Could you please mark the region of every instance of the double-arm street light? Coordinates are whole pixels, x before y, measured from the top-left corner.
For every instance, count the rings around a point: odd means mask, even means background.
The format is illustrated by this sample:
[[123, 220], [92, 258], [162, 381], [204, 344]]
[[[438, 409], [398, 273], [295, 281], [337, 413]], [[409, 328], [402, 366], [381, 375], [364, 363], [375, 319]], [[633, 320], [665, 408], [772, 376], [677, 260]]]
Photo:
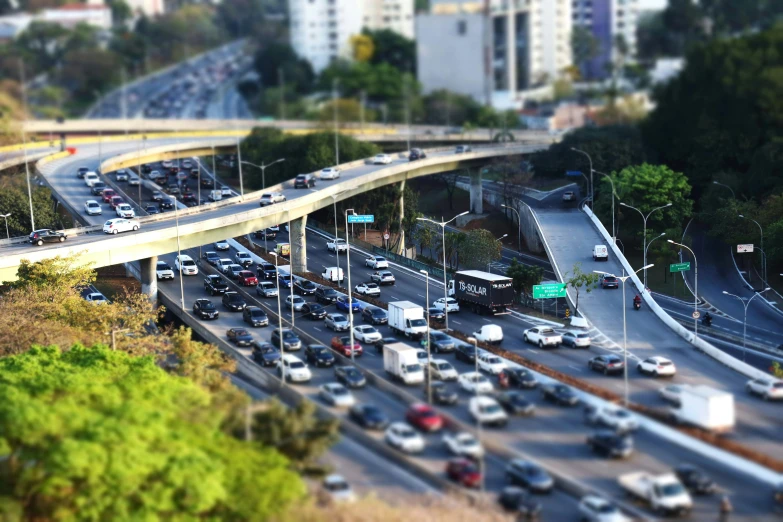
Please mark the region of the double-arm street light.
[[[428, 312], [427, 317], [427, 342], [426, 346], [427, 352], [427, 365], [426, 369], [427, 383], [426, 382], [427, 390], [427, 398], [428, 404], [432, 404], [431, 375], [432, 369], [430, 364], [431, 360], [430, 333], [430, 318]], [[419, 271], [424, 275], [426, 288], [425, 291], [425, 309], [429, 310], [429, 272], [423, 269]]]
[[753, 298], [757, 297], [762, 293], [771, 289], [768, 287], [763, 290], [755, 292], [754, 291], [754, 295], [749, 298], [741, 297], [726, 291], [722, 291], [723, 294], [737, 298], [742, 304], [744, 308], [743, 333], [743, 363], [746, 359], [746, 335], [747, 313], [749, 305]]
[[763, 237], [763, 230], [759, 222], [754, 219], [746, 217], [739, 213], [738, 217], [743, 219], [747, 219], [754, 222], [758, 226], [760, 233], [760, 246], [759, 250], [761, 250], [762, 254], [762, 276], [764, 279], [764, 285], [768, 284], [767, 283], [766, 270], [766, 257], [765, 253], [763, 249], [764, 248]]
[[683, 244], [675, 242], [669, 239], [668, 242], [686, 249], [690, 252], [694, 259], [694, 279], [695, 283], [694, 294], [694, 311], [693, 315], [694, 319], [694, 338], [698, 337], [698, 265], [696, 256], [692, 249]]
[[[645, 262], [647, 258], [647, 252], [651, 244], [657, 239], [664, 237], [667, 234], [664, 232], [659, 235], [651, 239], [647, 244], [645, 248], [644, 258]], [[646, 282], [645, 284], [645, 290], [646, 288]]]
[[[658, 210], [672, 206], [671, 202], [665, 205], [657, 207], [653, 209], [646, 215], [641, 211], [637, 208], [622, 202], [620, 202], [620, 205], [635, 210], [642, 216], [644, 224], [643, 235], [643, 256], [644, 254], [643, 264], [647, 264], [646, 252], [647, 252], [646, 230], [647, 226], [647, 221], [651, 214]], [[644, 274], [644, 290], [647, 291], [647, 273], [645, 269]]]
[[501, 207], [509, 209], [516, 213], [518, 220], [518, 250], [521, 254], [521, 217], [519, 211], [515, 208], [514, 207], [503, 204], [502, 203]]
[[[627, 349], [626, 318], [626, 309], [627, 307], [625, 291], [625, 282], [635, 274], [642, 270], [645, 270], [655, 265], [651, 264], [643, 267], [637, 270], [632, 274], [620, 276], [614, 276], [622, 281], [622, 297], [623, 319], [623, 345], [624, 367], [624, 405], [627, 409], [629, 402], [629, 393]], [[605, 275], [614, 275], [603, 271], [594, 271], [594, 273]]]
[[[445, 233], [445, 226], [458, 218], [467, 214], [469, 214], [469, 211], [465, 211], [447, 221], [443, 221], [439, 222], [426, 218], [417, 218], [418, 221], [425, 221], [441, 227], [442, 231], [443, 270], [444, 290], [444, 304], [447, 304], [448, 300], [447, 270], [446, 265], [446, 256]], [[449, 331], [448, 322], [448, 306], [444, 306], [445, 320], [445, 330]]]
[[241, 165], [242, 164], [248, 165], [260, 169], [262, 173], [262, 190], [265, 189], [265, 169], [277, 163], [286, 161], [284, 157], [276, 160], [271, 163], [267, 164], [262, 163], [261, 165], [257, 165], [247, 161], [241, 161]]
[[592, 160], [589, 154], [582, 150], [571, 147], [572, 151], [580, 153], [584, 155], [588, 158], [590, 169], [589, 187], [590, 203], [590, 208], [593, 209], [594, 207], [594, 202], [593, 179], [593, 172]]

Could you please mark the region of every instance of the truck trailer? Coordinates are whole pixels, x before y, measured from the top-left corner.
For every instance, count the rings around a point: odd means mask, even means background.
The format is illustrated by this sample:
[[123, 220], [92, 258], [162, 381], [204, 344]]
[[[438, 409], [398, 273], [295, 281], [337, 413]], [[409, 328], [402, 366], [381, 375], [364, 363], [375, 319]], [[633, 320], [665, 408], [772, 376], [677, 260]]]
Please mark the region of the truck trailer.
[[422, 307], [408, 301], [399, 301], [388, 303], [388, 324], [393, 331], [399, 334], [403, 334], [407, 337], [418, 340], [427, 334], [427, 323], [424, 317], [424, 311]]
[[514, 294], [511, 277], [474, 270], [456, 272], [453, 279], [448, 282], [448, 295], [456, 299], [459, 303], [461, 308], [468, 308], [479, 314], [487, 313], [496, 315], [511, 313], [507, 308], [513, 304]]
[[734, 398], [732, 394], [703, 385], [683, 388], [680, 397], [680, 405], [676, 408], [672, 408], [671, 413], [675, 420], [679, 423], [691, 425], [712, 432], [724, 432], [732, 430], [735, 424]]
[[394, 378], [401, 381], [407, 385], [419, 384], [424, 381], [424, 373], [423, 368], [418, 359], [417, 350], [414, 348], [399, 342], [388, 344], [383, 345], [384, 370]]

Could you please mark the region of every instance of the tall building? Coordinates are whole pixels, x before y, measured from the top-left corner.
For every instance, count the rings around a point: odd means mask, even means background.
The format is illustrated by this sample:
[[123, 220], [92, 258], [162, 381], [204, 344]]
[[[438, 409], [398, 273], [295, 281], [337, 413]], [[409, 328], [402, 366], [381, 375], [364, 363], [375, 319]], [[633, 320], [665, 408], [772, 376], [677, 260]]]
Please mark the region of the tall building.
[[[610, 76], [611, 66], [624, 58], [627, 63], [633, 60], [636, 55], [636, 35], [637, 23], [640, 10], [640, 0], [573, 0], [573, 27], [583, 27], [589, 31], [595, 39], [598, 45], [597, 55], [591, 60], [586, 63], [578, 64], [584, 78], [590, 80], [601, 80]], [[620, 38], [625, 45], [625, 55], [619, 42]]]
[[363, 28], [374, 29], [389, 29], [410, 38], [414, 38], [413, 21], [414, 0], [289, 0], [290, 35], [292, 46], [299, 56], [308, 60], [316, 72], [320, 72], [338, 57], [349, 58], [351, 54], [350, 40], [352, 36], [360, 34]]

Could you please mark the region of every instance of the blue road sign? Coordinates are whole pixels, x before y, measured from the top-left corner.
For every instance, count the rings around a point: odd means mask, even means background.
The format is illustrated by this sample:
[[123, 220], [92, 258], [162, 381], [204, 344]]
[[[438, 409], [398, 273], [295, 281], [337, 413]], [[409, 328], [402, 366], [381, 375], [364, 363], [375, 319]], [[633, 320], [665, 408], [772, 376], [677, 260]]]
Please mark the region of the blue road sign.
[[348, 223], [374, 223], [374, 215], [348, 215]]
[[577, 176], [581, 176], [584, 174], [580, 171], [566, 171], [566, 176], [574, 176], [579, 177]]

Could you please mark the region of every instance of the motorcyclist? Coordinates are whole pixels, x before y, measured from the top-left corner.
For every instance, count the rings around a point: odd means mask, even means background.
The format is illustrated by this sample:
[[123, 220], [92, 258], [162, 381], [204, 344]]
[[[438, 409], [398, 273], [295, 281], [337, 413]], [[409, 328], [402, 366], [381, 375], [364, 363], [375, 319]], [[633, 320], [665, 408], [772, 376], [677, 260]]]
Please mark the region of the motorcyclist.
[[705, 324], [710, 325], [712, 321], [712, 315], [708, 312], [706, 312], [704, 318], [704, 320]]
[[638, 294], [634, 297], [633, 302], [633, 304], [638, 307], [641, 305], [641, 299], [639, 295]]

